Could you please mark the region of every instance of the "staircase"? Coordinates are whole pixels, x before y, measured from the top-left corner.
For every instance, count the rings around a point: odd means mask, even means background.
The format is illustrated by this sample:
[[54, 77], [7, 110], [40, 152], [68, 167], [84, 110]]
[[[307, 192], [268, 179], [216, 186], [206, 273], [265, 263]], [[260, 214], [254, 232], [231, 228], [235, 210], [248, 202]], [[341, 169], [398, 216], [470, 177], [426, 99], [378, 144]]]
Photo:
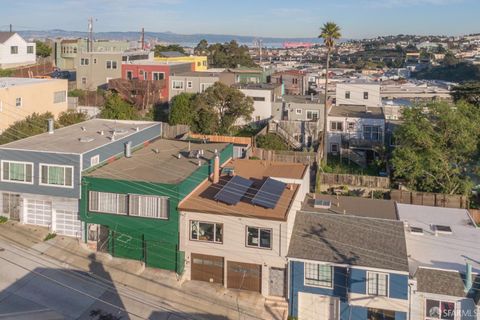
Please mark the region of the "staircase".
[[271, 120], [268, 124], [268, 132], [270, 133], [274, 133], [281, 137], [288, 145], [295, 149], [300, 149], [302, 148], [302, 144], [298, 141], [287, 131], [283, 128], [281, 126], [279, 123], [272, 121]]
[[288, 302], [284, 299], [286, 298], [278, 297], [267, 297], [264, 302], [265, 308], [272, 317], [272, 319], [279, 320], [287, 320], [288, 316]]
[[349, 160], [355, 163], [362, 168], [366, 168], [367, 166], [366, 152], [364, 151], [351, 149], [347, 148], [343, 148], [342, 151], [342, 157], [347, 158], [351, 159]]

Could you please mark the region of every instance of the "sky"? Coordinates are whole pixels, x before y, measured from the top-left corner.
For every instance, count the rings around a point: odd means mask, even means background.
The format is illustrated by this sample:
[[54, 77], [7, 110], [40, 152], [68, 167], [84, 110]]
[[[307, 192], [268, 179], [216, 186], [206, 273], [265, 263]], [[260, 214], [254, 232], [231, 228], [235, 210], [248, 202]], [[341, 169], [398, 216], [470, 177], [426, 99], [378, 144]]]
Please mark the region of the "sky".
[[263, 37], [317, 37], [321, 24], [332, 20], [341, 26], [343, 38], [355, 39], [397, 34], [414, 34], [455, 35], [480, 33], [478, 18], [480, 11], [480, 0], [0, 0], [0, 30], [8, 30], [8, 24], [12, 24], [15, 30], [42, 30], [59, 29], [75, 31], [86, 31], [88, 17], [94, 17], [94, 31], [136, 31], [144, 27], [147, 31], [160, 32], [168, 31], [183, 34], [194, 34], [198, 33], [244, 35]]

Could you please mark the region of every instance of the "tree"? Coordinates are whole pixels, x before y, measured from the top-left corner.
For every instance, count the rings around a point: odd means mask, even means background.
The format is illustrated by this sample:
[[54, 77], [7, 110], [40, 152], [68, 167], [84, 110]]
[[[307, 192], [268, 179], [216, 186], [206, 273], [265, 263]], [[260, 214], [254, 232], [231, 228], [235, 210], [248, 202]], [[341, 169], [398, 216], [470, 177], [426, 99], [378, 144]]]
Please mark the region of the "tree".
[[35, 43], [36, 43], [36, 56], [39, 57], [46, 58], [50, 56], [52, 52], [52, 48], [45, 43], [37, 40]]
[[15, 72], [11, 69], [0, 69], [0, 77], [12, 77], [14, 73]]
[[455, 102], [459, 102], [459, 101], [463, 100], [480, 108], [480, 81], [471, 81], [473, 82], [468, 82], [454, 87], [451, 94]]
[[208, 41], [204, 39], [202, 39], [197, 45], [194, 50], [194, 52], [196, 55], [200, 55], [203, 56], [208, 55]]
[[251, 57], [249, 53], [249, 49], [246, 45], [239, 46], [237, 42], [233, 40], [227, 43], [222, 44], [218, 43], [210, 45], [206, 47], [208, 44], [204, 39], [196, 46], [196, 53], [201, 51], [208, 56], [209, 63], [212, 67], [223, 68], [235, 68], [238, 66], [251, 67], [255, 67], [257, 66]]
[[478, 141], [480, 137], [480, 108], [464, 103], [458, 103], [453, 106], [447, 103], [443, 102], [426, 105], [420, 105], [405, 109], [403, 115], [403, 122], [395, 132], [395, 139], [399, 146], [394, 150], [392, 162], [395, 178], [405, 180], [407, 187], [413, 190], [424, 192], [436, 192], [450, 194], [468, 194], [471, 189], [471, 183], [466, 173], [470, 164], [478, 158]]
[[[53, 113], [47, 112], [42, 114], [34, 113], [26, 117], [25, 119], [15, 122], [9, 127], [0, 135], [0, 144], [4, 144], [25, 138], [42, 133], [47, 132], [48, 130], [48, 119], [54, 118]], [[57, 128], [58, 126], [56, 123], [55, 125]]]
[[323, 141], [323, 155], [322, 162], [325, 166], [327, 162], [328, 145], [327, 142], [327, 129], [328, 125], [327, 121], [328, 113], [328, 87], [329, 69], [331, 54], [335, 44], [335, 41], [341, 38], [341, 32], [340, 28], [336, 23], [332, 22], [326, 22], [321, 29], [321, 33], [318, 38], [322, 38], [327, 49], [326, 73], [325, 76], [325, 95], [324, 118]]
[[154, 48], [154, 56], [158, 57], [163, 52], [178, 52], [184, 54], [185, 54], [185, 51], [183, 47], [177, 44], [171, 44], [166, 46], [162, 45], [156, 45]]
[[196, 95], [188, 93], [182, 93], [172, 98], [170, 105], [169, 122], [171, 125], [175, 125], [182, 124], [192, 126], [194, 118], [194, 113], [193, 101]]
[[57, 121], [59, 125], [63, 126], [67, 126], [82, 122], [87, 120], [87, 116], [86, 113], [73, 111], [67, 111], [60, 113], [60, 114]]
[[204, 93], [197, 95], [194, 103], [197, 115], [194, 121], [196, 126], [203, 133], [211, 133], [211, 131], [215, 131], [220, 134], [226, 134], [230, 133], [232, 127], [236, 121], [242, 118], [247, 121], [251, 120], [251, 116], [254, 110], [253, 103], [253, 99], [244, 95], [240, 90], [230, 87], [217, 81], [213, 86], [209, 87]]
[[430, 68], [420, 71], [413, 75], [418, 79], [422, 79], [441, 80], [453, 82], [476, 81], [480, 81], [480, 66], [476, 65], [466, 62], [461, 62], [451, 65], [443, 65]]
[[100, 118], [106, 119], [129, 120], [138, 120], [140, 117], [136, 109], [132, 105], [125, 101], [121, 99], [122, 98], [115, 93], [107, 95], [105, 104], [102, 109], [100, 114]]
[[442, 64], [445, 66], [453, 66], [459, 63], [459, 61], [451, 51], [448, 51], [445, 55], [444, 60], [443, 58]]

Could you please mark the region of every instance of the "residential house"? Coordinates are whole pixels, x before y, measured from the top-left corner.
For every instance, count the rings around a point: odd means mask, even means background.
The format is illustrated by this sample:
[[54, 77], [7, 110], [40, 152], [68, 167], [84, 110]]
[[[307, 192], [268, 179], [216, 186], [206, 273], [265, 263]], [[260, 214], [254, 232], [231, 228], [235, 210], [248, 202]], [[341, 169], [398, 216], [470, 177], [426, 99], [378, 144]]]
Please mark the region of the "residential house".
[[318, 195], [308, 195], [305, 200], [301, 212], [297, 213], [288, 252], [289, 270], [289, 315], [300, 320], [323, 319], [358, 320], [374, 320], [378, 319], [391, 320], [406, 320], [409, 312], [409, 280], [407, 252], [402, 221], [397, 221], [394, 201], [366, 199], [354, 197], [341, 197]]
[[480, 261], [477, 245], [480, 241], [480, 231], [467, 210], [461, 209], [423, 206], [415, 205], [397, 204], [399, 218], [404, 224], [409, 262], [409, 270], [411, 279], [411, 319], [450, 319], [454, 320], [479, 319]]
[[0, 146], [0, 156], [1, 172], [0, 177], [1, 209], [2, 215], [26, 224], [48, 227], [50, 231], [62, 235], [82, 238], [82, 226], [79, 219], [79, 200], [81, 196], [81, 178], [84, 171], [88, 169], [111, 161], [124, 152], [124, 146], [128, 141], [133, 149], [161, 135], [161, 123], [155, 122], [109, 120], [95, 119], [55, 130], [53, 121], [49, 121], [48, 132], [12, 142]]
[[184, 264], [184, 256], [179, 247], [179, 217], [178, 204], [208, 178], [212, 171], [212, 159], [217, 155], [223, 163], [232, 158], [233, 145], [222, 143], [198, 143], [160, 139], [145, 145], [137, 151], [131, 150], [127, 151], [124, 157], [85, 174], [83, 178], [83, 184], [80, 217], [85, 227], [85, 241], [99, 251], [108, 251], [112, 256], [144, 261], [149, 266], [175, 271], [181, 275]]
[[350, 105], [370, 107], [382, 107], [382, 101], [380, 91], [380, 85], [376, 83], [372, 82], [364, 81], [352, 81], [344, 83], [337, 83], [336, 88], [336, 106], [346, 105]]
[[207, 56], [196, 56], [192, 55], [188, 56], [178, 52], [161, 52], [159, 56], [155, 57], [154, 60], [159, 62], [170, 63], [174, 62], [179, 63], [190, 63], [194, 65], [193, 71], [204, 71], [208, 69], [208, 60]]
[[286, 71], [278, 72], [271, 75], [271, 83], [283, 85], [284, 94], [289, 95], [305, 95], [308, 90], [308, 78], [305, 72], [295, 70], [288, 70]]
[[[254, 110], [252, 114], [252, 122], [259, 122], [268, 120], [272, 118], [272, 114], [273, 104], [277, 99], [281, 99], [282, 94], [281, 91], [281, 85], [273, 84], [255, 84], [252, 83], [248, 84], [235, 84], [234, 87], [240, 90], [244, 95], [253, 99], [254, 105]], [[237, 121], [237, 125], [245, 124], [245, 122], [242, 118]]]
[[214, 166], [213, 181], [206, 181], [190, 196], [180, 203], [180, 249], [185, 252], [186, 267], [184, 276], [188, 279], [203, 281], [219, 284], [229, 288], [258, 292], [267, 297], [275, 297], [286, 298], [286, 254], [296, 212], [300, 207], [301, 202], [309, 188], [310, 174], [307, 166], [299, 164], [292, 164], [240, 159], [236, 159], [228, 163], [221, 168]]
[[175, 96], [181, 93], [203, 93], [208, 87], [213, 86], [214, 83], [219, 81], [224, 82], [223, 80], [228, 74], [221, 72], [208, 72], [190, 72], [176, 73], [170, 77], [169, 90], [169, 101]]
[[338, 155], [342, 157], [349, 158], [360, 166], [364, 166], [369, 162], [375, 159], [380, 151], [384, 144], [385, 122], [385, 117], [383, 112], [383, 108], [348, 105], [339, 105], [330, 107], [328, 114], [328, 152], [334, 155]]
[[0, 133], [15, 122], [22, 120], [34, 113], [40, 113], [51, 112], [55, 118], [62, 112], [67, 111], [68, 107], [67, 98], [67, 89], [68, 85], [67, 80], [53, 79], [14, 78], [13, 78], [8, 77], [4, 78], [0, 78]]
[[34, 42], [28, 42], [23, 39], [18, 33], [14, 32], [0, 32], [0, 68], [5, 69], [34, 64], [36, 63], [36, 46]]
[[248, 84], [252, 84], [270, 83], [270, 77], [272, 73], [272, 69], [260, 68], [250, 68], [240, 66], [236, 68], [230, 68], [225, 71], [233, 76], [233, 83]]

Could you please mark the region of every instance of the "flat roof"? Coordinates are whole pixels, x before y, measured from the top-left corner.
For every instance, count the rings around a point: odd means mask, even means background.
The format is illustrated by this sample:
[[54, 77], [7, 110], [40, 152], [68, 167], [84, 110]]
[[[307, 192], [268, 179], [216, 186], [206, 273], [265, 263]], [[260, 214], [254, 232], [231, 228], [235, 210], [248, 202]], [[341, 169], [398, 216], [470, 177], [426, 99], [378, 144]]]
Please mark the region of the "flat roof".
[[[130, 158], [124, 157], [85, 174], [87, 176], [100, 178], [124, 180], [123, 176], [128, 176], [128, 180], [158, 183], [176, 184], [182, 181], [191, 175], [198, 168], [199, 159], [188, 157], [189, 150], [204, 150], [204, 154], [200, 157], [200, 161], [204, 164], [207, 160], [212, 159], [215, 155], [215, 150], [220, 152], [229, 144], [225, 143], [200, 143], [175, 140], [160, 139], [151, 143], [147, 146], [132, 153]], [[179, 152], [182, 156], [179, 160], [178, 157]]]
[[[419, 266], [448, 270], [455, 270], [461, 272], [465, 272], [465, 261], [468, 260], [472, 263], [472, 269], [479, 274], [480, 270], [480, 253], [477, 246], [480, 242], [480, 229], [476, 227], [468, 211], [464, 209], [460, 209], [412, 205], [403, 204], [397, 203], [397, 208], [399, 219], [407, 224], [405, 230], [408, 252], [409, 252], [410, 272], [413, 276]], [[435, 232], [433, 225], [447, 226], [451, 228], [451, 234], [440, 232]], [[409, 229], [412, 228], [422, 228], [423, 232], [422, 234], [411, 233]]]
[[[310, 212], [327, 213], [343, 215], [349, 215], [372, 218], [394, 220], [398, 220], [396, 211], [395, 202], [391, 200], [384, 200], [345, 196], [338, 196], [319, 194], [307, 194], [303, 203], [302, 210]], [[315, 208], [314, 205], [315, 200], [321, 200], [330, 202], [331, 206], [327, 209], [321, 208]]]
[[403, 223], [399, 221], [376, 219], [354, 216], [324, 213], [298, 212], [296, 217], [287, 257], [293, 258], [334, 263], [339, 264], [393, 270], [408, 272], [407, 252], [403, 227]]
[[177, 73], [171, 77], [219, 77], [221, 72], [211, 72], [201, 71], [203, 72], [195, 71], [191, 71], [187, 72], [183, 72]]
[[299, 184], [290, 184], [290, 187], [285, 188], [275, 208], [269, 209], [253, 205], [251, 201], [267, 177], [282, 179], [302, 179], [308, 170], [308, 166], [300, 164], [292, 164], [255, 160], [237, 159], [229, 162], [226, 166], [233, 169], [236, 175], [252, 180], [253, 184], [249, 189], [239, 203], [235, 205], [230, 205], [214, 200], [214, 197], [232, 177], [226, 175], [222, 175], [218, 184], [207, 181], [182, 203], [179, 207], [179, 210], [195, 212], [256, 218], [281, 221], [285, 221], [290, 210], [296, 194], [299, 189]]
[[312, 97], [308, 95], [284, 95], [283, 98], [285, 102], [290, 103], [294, 103], [315, 104], [324, 104], [324, 95], [315, 95], [313, 96], [313, 100], [312, 102]]
[[281, 86], [281, 84], [263, 83], [238, 83], [233, 85], [233, 87], [240, 89], [249, 90], [273, 90], [276, 88]]
[[125, 65], [160, 65], [164, 66], [173, 65], [178, 65], [189, 64], [189, 65], [192, 63], [184, 62], [167, 62], [163, 61], [147, 60], [129, 60], [127, 61], [122, 61], [122, 64]]
[[359, 118], [380, 119], [384, 119], [384, 115], [382, 107], [369, 107], [358, 105], [337, 105], [331, 107], [328, 115], [334, 117], [346, 117]]
[[37, 84], [56, 81], [65, 81], [67, 80], [57, 79], [48, 79], [28, 78], [24, 78], [4, 77], [0, 77], [0, 89], [2, 89], [15, 86], [19, 86]]
[[[5, 144], [0, 146], [0, 149], [9, 149], [39, 151], [66, 153], [81, 154], [107, 144], [112, 143], [112, 135], [115, 130], [116, 139], [127, 137], [137, 132], [137, 127], [140, 131], [160, 124], [157, 122], [119, 120], [93, 119], [55, 130], [53, 134], [44, 133]], [[44, 126], [47, 128], [47, 121]], [[104, 135], [99, 134], [103, 131]]]

